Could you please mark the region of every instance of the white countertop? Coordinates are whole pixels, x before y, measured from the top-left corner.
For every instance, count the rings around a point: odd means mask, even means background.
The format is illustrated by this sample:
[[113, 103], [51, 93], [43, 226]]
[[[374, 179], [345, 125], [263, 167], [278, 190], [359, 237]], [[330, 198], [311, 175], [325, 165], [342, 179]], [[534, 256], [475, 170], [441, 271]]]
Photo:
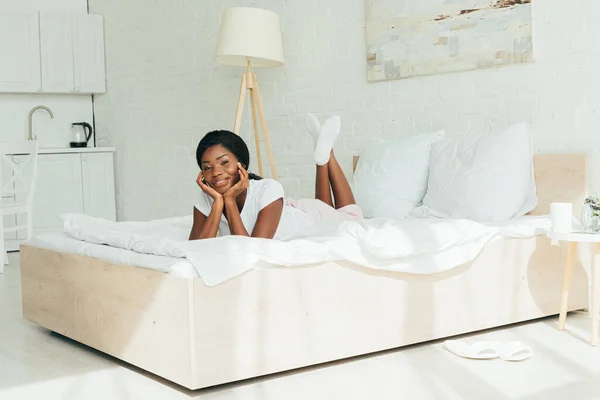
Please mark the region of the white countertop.
[[72, 148], [68, 147], [66, 148], [39, 148], [38, 153], [41, 154], [67, 153], [87, 153], [108, 152], [112, 152], [116, 151], [116, 147], [94, 147], [76, 148]]
[[39, 148], [38, 154], [53, 154], [76, 153], [90, 153], [111, 152], [115, 152], [117, 148], [113, 147], [96, 147], [74, 148], [67, 147], [65, 148]]

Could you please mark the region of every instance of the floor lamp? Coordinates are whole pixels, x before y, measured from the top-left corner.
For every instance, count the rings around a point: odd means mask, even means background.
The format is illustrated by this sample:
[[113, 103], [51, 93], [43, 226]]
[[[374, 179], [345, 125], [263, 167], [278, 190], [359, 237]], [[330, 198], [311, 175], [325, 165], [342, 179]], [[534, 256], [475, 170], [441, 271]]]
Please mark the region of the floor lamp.
[[226, 9], [223, 14], [215, 57], [215, 61], [228, 65], [246, 67], [248, 72], [243, 73], [233, 132], [239, 133], [247, 91], [249, 91], [259, 173], [263, 177], [262, 160], [258, 127], [259, 122], [265, 138], [266, 146], [273, 178], [278, 179], [277, 172], [263, 106], [256, 74], [251, 71], [251, 67], [276, 67], [284, 64], [280, 23], [278, 15], [273, 12], [263, 9], [247, 7], [236, 7]]

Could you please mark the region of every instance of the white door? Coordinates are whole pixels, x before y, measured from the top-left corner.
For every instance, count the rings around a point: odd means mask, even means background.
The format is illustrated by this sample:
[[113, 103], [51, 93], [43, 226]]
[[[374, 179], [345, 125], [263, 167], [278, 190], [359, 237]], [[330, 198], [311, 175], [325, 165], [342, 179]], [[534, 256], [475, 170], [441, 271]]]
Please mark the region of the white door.
[[39, 26], [38, 13], [3, 13], [0, 17], [0, 92], [36, 92], [41, 91]]
[[[33, 225], [34, 235], [44, 232], [61, 231], [64, 224], [58, 215], [65, 213], [83, 213], [83, 195], [81, 165], [81, 159], [80, 154], [39, 154], [38, 159], [38, 169], [34, 199], [33, 216]], [[22, 223], [20, 218], [18, 223]]]
[[81, 154], [82, 164], [83, 190], [84, 206], [84, 213], [91, 216], [116, 221], [115, 187], [114, 178], [113, 157], [113, 153], [97, 153], [85, 154]]
[[103, 17], [100, 15], [82, 15], [73, 15], [73, 38], [75, 91], [83, 93], [105, 93], [106, 89], [105, 78], [104, 30], [103, 25]]
[[74, 92], [75, 88], [74, 80], [73, 27], [71, 14], [46, 12], [40, 12], [40, 19], [41, 64], [42, 78], [42, 88], [43, 92], [59, 93], [67, 93]]

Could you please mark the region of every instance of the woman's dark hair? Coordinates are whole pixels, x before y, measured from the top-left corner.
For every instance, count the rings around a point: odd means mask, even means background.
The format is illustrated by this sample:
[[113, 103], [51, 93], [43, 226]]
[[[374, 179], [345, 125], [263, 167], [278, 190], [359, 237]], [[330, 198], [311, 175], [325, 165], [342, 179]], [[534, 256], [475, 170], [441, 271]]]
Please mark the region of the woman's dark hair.
[[[196, 155], [197, 162], [200, 168], [202, 168], [202, 158], [204, 154], [209, 148], [217, 145], [221, 145], [235, 155], [244, 168], [248, 171], [249, 165], [249, 151], [247, 145], [241, 137], [231, 131], [223, 130], [216, 130], [207, 133], [201, 140], [197, 148]], [[253, 173], [248, 172], [249, 179], [256, 180], [260, 180], [263, 178]]]

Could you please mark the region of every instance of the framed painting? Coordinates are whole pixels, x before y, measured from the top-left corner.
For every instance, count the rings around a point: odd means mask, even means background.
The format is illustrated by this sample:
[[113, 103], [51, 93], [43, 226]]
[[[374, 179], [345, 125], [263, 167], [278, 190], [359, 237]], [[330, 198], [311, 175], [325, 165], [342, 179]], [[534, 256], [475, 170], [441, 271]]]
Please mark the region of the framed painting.
[[533, 62], [532, 0], [366, 0], [368, 81], [377, 81], [399, 79], [422, 75], [429, 75]]

